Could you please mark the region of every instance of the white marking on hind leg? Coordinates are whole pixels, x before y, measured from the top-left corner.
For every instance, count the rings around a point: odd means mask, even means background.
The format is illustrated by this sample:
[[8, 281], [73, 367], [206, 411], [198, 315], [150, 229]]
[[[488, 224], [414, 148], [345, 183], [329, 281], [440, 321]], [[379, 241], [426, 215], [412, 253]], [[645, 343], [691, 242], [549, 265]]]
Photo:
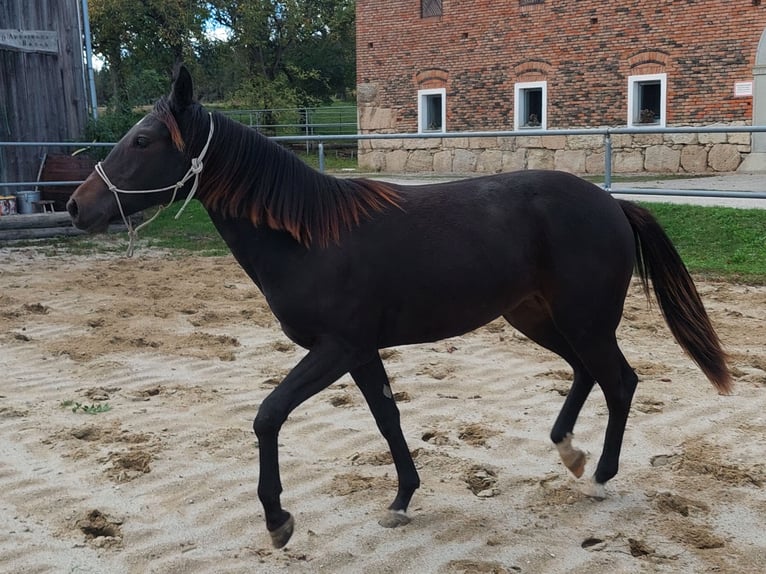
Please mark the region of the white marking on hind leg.
[[378, 521], [379, 525], [388, 528], [394, 528], [408, 524], [411, 520], [404, 510], [388, 510], [384, 516]]
[[582, 485], [581, 490], [585, 495], [598, 500], [603, 500], [607, 497], [605, 485], [600, 483], [596, 482], [595, 477], [592, 477], [588, 480], [583, 482]]
[[584, 472], [586, 460], [586, 455], [582, 450], [574, 448], [572, 445], [573, 433], [568, 433], [562, 441], [556, 444], [560, 457], [565, 466], [578, 478], [582, 476]]

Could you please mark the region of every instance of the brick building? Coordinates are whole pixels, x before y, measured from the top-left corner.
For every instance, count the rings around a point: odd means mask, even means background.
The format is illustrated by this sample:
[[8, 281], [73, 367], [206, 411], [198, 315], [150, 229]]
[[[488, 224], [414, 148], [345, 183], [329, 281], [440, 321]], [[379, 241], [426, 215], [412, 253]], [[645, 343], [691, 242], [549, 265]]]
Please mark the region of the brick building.
[[[484, 0], [357, 0], [357, 72], [360, 131], [384, 133], [626, 127], [646, 128], [646, 134], [615, 137], [615, 171], [732, 171], [753, 151], [765, 151], [747, 134], [650, 134], [653, 127], [723, 124], [746, 125], [766, 120], [766, 75], [758, 76], [759, 66], [766, 67], [766, 7], [758, 0], [616, 0], [608, 3], [592, 0], [510, 0], [503, 2]], [[360, 163], [368, 168], [392, 171], [492, 171], [538, 167], [597, 173], [604, 170], [602, 136], [531, 136], [518, 138], [387, 140], [360, 142]]]

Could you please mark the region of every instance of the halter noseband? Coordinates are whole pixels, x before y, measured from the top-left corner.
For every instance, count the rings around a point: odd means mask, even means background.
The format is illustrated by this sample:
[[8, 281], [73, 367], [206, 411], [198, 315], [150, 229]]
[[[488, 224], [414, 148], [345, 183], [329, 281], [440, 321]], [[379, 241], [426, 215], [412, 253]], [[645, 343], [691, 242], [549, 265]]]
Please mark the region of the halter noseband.
[[[106, 173], [101, 162], [96, 163], [95, 171], [114, 195], [123, 221], [128, 229], [129, 243], [126, 255], [132, 258], [135, 242], [139, 230], [151, 223], [165, 208], [170, 206], [175, 200], [178, 190], [184, 186], [190, 179], [194, 179], [192, 187], [183, 204], [175, 216], [177, 220], [197, 191], [200, 175], [204, 167], [203, 160], [207, 152], [214, 133], [214, 122], [212, 113], [208, 112], [210, 123], [208, 138], [203, 148], [197, 157], [192, 159], [190, 167], [182, 178], [175, 184], [159, 188], [140, 190], [129, 190], [121, 189], [111, 182]], [[120, 199], [119, 194], [143, 194], [163, 192], [173, 190], [172, 196], [167, 205], [160, 205], [156, 213], [148, 220], [140, 224], [134, 229], [131, 222], [125, 215]]]

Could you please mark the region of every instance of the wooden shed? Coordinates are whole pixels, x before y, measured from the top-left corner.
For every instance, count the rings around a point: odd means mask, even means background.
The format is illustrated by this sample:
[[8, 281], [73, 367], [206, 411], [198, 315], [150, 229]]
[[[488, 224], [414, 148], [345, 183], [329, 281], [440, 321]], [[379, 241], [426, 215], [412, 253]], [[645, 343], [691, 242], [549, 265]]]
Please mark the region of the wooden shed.
[[[43, 142], [77, 141], [82, 138], [87, 120], [88, 105], [84, 69], [80, 0], [3, 0], [0, 4], [0, 141]], [[44, 157], [59, 153], [72, 153], [72, 149], [57, 149], [43, 146], [37, 147], [0, 146], [0, 182], [36, 181]], [[0, 188], [0, 195], [24, 189], [18, 188]]]

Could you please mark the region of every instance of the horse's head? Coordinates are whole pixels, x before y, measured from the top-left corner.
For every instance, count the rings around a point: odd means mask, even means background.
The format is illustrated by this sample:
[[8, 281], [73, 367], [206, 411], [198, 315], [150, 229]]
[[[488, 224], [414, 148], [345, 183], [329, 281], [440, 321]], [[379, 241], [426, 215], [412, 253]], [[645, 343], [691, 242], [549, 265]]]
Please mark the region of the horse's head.
[[127, 216], [154, 205], [164, 204], [187, 197], [195, 183], [201, 163], [191, 159], [184, 139], [190, 128], [192, 109], [201, 107], [194, 102], [192, 80], [186, 68], [181, 67], [169, 96], [160, 100], [152, 111], [133, 126], [89, 176], [74, 192], [66, 206], [75, 226], [93, 233], [105, 231], [111, 219]]

